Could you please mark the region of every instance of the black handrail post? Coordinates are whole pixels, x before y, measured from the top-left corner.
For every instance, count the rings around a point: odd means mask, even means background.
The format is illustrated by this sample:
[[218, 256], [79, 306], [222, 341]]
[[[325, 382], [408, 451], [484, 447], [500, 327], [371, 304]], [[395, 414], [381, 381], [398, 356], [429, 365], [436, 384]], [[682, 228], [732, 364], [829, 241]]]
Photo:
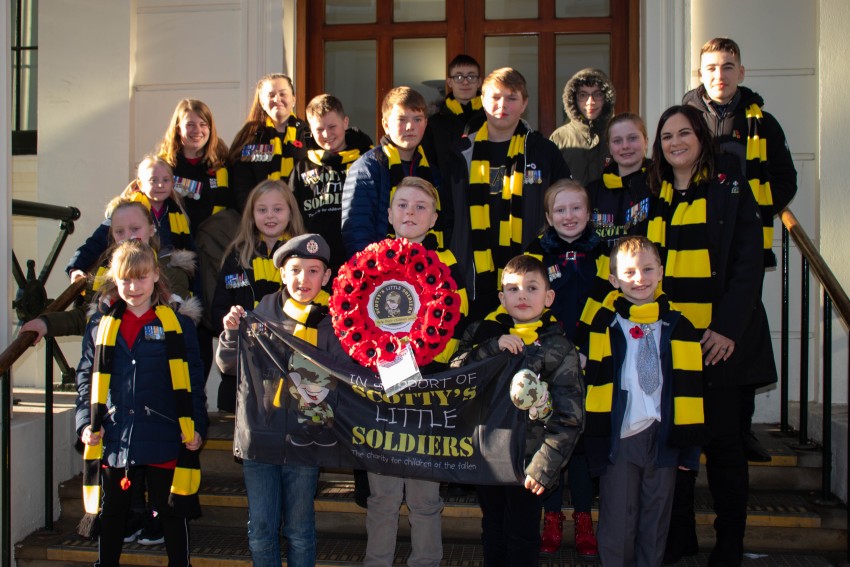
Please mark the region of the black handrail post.
[[781, 280], [781, 332], [780, 381], [780, 430], [784, 433], [789, 432], [789, 336], [790, 328], [789, 305], [790, 294], [789, 267], [789, 259], [790, 237], [788, 229], [782, 224]]
[[800, 375], [799, 442], [801, 446], [807, 445], [808, 437], [808, 384], [809, 346], [808, 342], [809, 328], [809, 264], [805, 257], [802, 257], [801, 306], [801, 322]]
[[821, 497], [824, 502], [831, 500], [832, 451], [831, 446], [832, 386], [832, 350], [831, 346], [832, 336], [832, 300], [824, 288], [823, 295], [823, 367], [822, 378], [823, 382], [822, 449], [822, 484]]
[[51, 532], [53, 528], [53, 450], [54, 444], [53, 399], [53, 377], [54, 351], [55, 339], [47, 337], [45, 341], [45, 432], [44, 438], [45, 450], [44, 495], [45, 499], [44, 508], [45, 520], [44, 529]]
[[0, 386], [0, 421], [2, 425], [2, 432], [0, 446], [0, 453], [2, 453], [2, 510], [0, 526], [0, 567], [11, 567], [12, 550], [11, 537], [11, 461], [10, 457], [11, 435], [11, 371], [7, 371], [3, 374]]

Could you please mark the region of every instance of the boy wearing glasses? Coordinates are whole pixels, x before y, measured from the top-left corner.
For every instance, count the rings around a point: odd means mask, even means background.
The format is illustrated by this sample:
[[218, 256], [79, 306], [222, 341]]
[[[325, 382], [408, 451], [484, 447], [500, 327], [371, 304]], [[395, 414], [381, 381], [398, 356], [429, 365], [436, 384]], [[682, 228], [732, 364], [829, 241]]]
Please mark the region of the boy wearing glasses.
[[480, 92], [482, 77], [479, 63], [471, 56], [464, 54], [459, 54], [449, 63], [445, 90], [446, 96], [436, 113], [430, 116], [424, 142], [430, 151], [431, 147], [440, 167], [444, 166], [448, 154], [456, 143], [463, 137], [476, 130], [486, 121], [482, 106]]
[[584, 186], [602, 177], [602, 171], [608, 152], [605, 136], [608, 122], [613, 115], [616, 98], [616, 91], [608, 76], [600, 69], [588, 68], [575, 73], [566, 83], [563, 93], [564, 110], [569, 121], [554, 131], [550, 138], [560, 149], [574, 179]]

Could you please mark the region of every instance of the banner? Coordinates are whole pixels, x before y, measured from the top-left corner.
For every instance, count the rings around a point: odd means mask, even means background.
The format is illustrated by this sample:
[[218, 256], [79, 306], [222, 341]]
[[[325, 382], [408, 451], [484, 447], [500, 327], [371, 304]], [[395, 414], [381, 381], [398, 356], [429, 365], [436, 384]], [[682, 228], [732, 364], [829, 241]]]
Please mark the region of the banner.
[[250, 312], [244, 317], [240, 330], [238, 402], [233, 452], [237, 457], [275, 464], [324, 466], [338, 468], [359, 468], [382, 474], [467, 484], [514, 484], [525, 479], [523, 459], [527, 413], [515, 408], [509, 397], [510, 379], [522, 366], [523, 358], [506, 354], [456, 369], [415, 379], [402, 391], [388, 397], [376, 375], [353, 362], [344, 352], [324, 352], [286, 333], [279, 323], [267, 321]]

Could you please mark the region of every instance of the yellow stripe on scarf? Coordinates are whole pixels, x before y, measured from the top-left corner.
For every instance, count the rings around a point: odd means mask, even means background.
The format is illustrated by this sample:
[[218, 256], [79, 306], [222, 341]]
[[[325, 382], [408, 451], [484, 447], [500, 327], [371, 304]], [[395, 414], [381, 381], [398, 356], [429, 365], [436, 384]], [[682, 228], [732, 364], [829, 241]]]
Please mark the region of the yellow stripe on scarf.
[[[462, 104], [450, 95], [450, 96], [445, 99], [445, 103], [448, 109], [455, 115], [462, 115], [464, 111]], [[478, 110], [482, 108], [481, 96], [477, 96], [470, 100], [470, 103], [472, 110]]]
[[623, 188], [623, 184], [622, 179], [619, 175], [611, 173], [603, 173], [603, 183], [606, 188], [611, 189], [619, 189]]
[[[280, 170], [269, 173], [268, 179], [277, 180], [289, 177], [294, 166], [294, 161], [292, 157], [283, 156], [283, 146], [291, 144], [296, 140], [297, 132], [295, 126], [287, 125], [283, 140], [277, 136], [270, 141], [272, 148], [272, 154], [281, 156]], [[275, 128], [274, 122], [268, 116], [266, 119], [266, 127]]]

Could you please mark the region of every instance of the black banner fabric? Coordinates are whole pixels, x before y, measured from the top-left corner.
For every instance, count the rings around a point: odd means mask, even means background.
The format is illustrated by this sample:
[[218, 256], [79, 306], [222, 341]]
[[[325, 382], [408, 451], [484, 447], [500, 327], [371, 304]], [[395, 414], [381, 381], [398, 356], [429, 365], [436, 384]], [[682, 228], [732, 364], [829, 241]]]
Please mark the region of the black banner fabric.
[[468, 484], [514, 484], [525, 479], [523, 460], [526, 413], [514, 407], [508, 395], [511, 377], [522, 365], [522, 358], [505, 354], [450, 371], [424, 376], [390, 397], [383, 390], [378, 376], [358, 365], [341, 352], [337, 355], [317, 349], [285, 332], [279, 324], [248, 313], [240, 329], [238, 405], [233, 451], [238, 457], [276, 464], [352, 467], [389, 475]]

